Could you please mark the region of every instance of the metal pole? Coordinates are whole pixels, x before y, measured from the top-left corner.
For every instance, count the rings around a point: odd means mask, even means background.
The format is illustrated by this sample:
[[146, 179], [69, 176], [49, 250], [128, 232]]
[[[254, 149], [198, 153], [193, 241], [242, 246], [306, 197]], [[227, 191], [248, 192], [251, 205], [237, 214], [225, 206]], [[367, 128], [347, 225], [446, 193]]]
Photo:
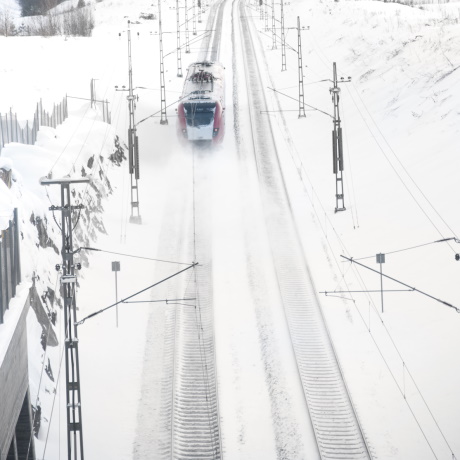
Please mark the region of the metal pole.
[[176, 17], [177, 39], [177, 77], [183, 77], [182, 70], [181, 47], [180, 40], [180, 23], [179, 4], [179, 0], [176, 0]]
[[298, 61], [299, 83], [299, 117], [306, 117], [304, 102], [304, 90], [303, 67], [301, 42], [300, 18], [298, 15], [297, 19], [298, 39]]
[[192, 20], [193, 28], [193, 35], [197, 35], [196, 22], [196, 0], [193, 0], [193, 22]]
[[139, 208], [138, 180], [140, 175], [138, 144], [138, 140], [136, 132], [135, 115], [135, 102], [136, 98], [133, 93], [132, 57], [131, 52], [131, 38], [130, 21], [128, 21], [128, 29], [127, 33], [128, 37], [128, 55], [129, 77], [129, 92], [127, 97], [129, 108], [129, 128], [128, 132], [129, 164], [130, 179], [131, 185], [131, 210], [130, 223], [141, 223], [141, 218]]
[[269, 31], [268, 20], [268, 12], [267, 7], [268, 9], [267, 2], [269, 0], [264, 0], [264, 10], [265, 28], [265, 32], [267, 32]]
[[75, 290], [76, 286], [76, 269], [81, 268], [74, 263], [72, 211], [83, 209], [83, 205], [72, 206], [70, 186], [73, 183], [89, 183], [89, 178], [71, 179], [67, 178], [55, 180], [43, 178], [39, 181], [43, 186], [58, 184], [61, 188], [61, 206], [51, 206], [50, 211], [61, 211], [62, 253], [62, 266], [61, 287], [62, 297], [64, 301], [65, 347], [66, 389], [67, 437], [68, 460], [84, 460], [81, 400], [78, 345]]
[[378, 264], [379, 262], [380, 267], [380, 271], [381, 289], [381, 304], [382, 314], [384, 311], [383, 292], [383, 279], [382, 264], [385, 263], [385, 254], [381, 253], [380, 253], [376, 255], [376, 260]]
[[282, 59], [282, 69], [280, 70], [285, 71], [286, 69], [286, 51], [285, 40], [284, 19], [284, 2], [285, 1], [281, 0], [280, 5], [281, 3], [281, 39]]
[[158, 0], [159, 22], [159, 32], [160, 54], [160, 83], [161, 105], [161, 113], [160, 124], [164, 125], [168, 123], [166, 109], [165, 81], [164, 70], [163, 44], [162, 35], [162, 25], [161, 4], [161, 0]]
[[332, 96], [334, 107], [333, 130], [332, 134], [333, 144], [333, 172], [336, 177], [336, 203], [335, 212], [346, 210], [344, 203], [343, 172], [343, 151], [341, 121], [339, 111], [339, 96], [340, 90], [338, 86], [336, 63], [334, 61], [333, 66], [333, 88], [329, 89]]
[[187, 4], [187, 0], [184, 0], [185, 18], [185, 30], [186, 44], [186, 48], [185, 50], [186, 54], [190, 53], [189, 35], [188, 22], [188, 15]]
[[116, 326], [118, 329], [118, 296], [117, 279], [117, 271], [115, 271], [115, 285], [116, 301], [117, 305], [116, 306]]
[[13, 117], [12, 110], [10, 107], [10, 128], [11, 138], [11, 142], [14, 142], [14, 138], [13, 123]]
[[275, 6], [274, 0], [272, 0], [272, 49], [276, 49], [277, 48], [276, 41], [276, 36], [275, 17], [275, 9], [274, 4]]
[[16, 142], [20, 142], [19, 131], [19, 125], [17, 119], [17, 113], [15, 113], [15, 117], [16, 133]]

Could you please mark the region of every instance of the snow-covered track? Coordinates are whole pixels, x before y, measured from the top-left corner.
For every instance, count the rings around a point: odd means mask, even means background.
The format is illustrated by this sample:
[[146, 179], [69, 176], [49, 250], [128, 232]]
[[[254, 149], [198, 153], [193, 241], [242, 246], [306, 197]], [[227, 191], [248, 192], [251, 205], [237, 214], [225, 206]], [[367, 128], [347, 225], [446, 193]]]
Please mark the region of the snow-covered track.
[[[277, 279], [297, 363], [298, 373], [302, 384], [321, 459], [368, 459], [372, 457], [357, 417], [330, 338], [315, 291], [294, 220], [268, 116], [259, 113], [267, 107], [248, 17], [243, 1], [237, 0], [237, 7], [233, 9], [234, 24], [239, 24], [238, 32], [241, 38], [245, 63], [244, 70], [248, 91], [253, 149], [263, 204], [266, 212], [266, 223]], [[252, 140], [246, 139], [246, 144], [250, 144]]]
[[204, 261], [196, 270], [186, 292], [186, 298], [196, 298], [195, 302], [186, 302], [190, 305], [179, 306], [177, 311], [176, 326], [175, 350], [176, 356], [174, 374], [172, 441], [174, 459], [210, 459], [217, 460], [221, 458], [220, 435], [217, 396], [212, 310], [212, 302], [211, 269], [210, 260], [206, 256], [207, 251], [199, 236], [197, 248], [197, 257]]
[[[193, 276], [186, 285], [185, 297], [196, 299], [192, 302], [185, 302], [189, 305], [178, 306], [174, 323], [174, 362], [172, 372], [172, 399], [171, 458], [198, 460], [202, 459], [217, 460], [222, 459], [221, 434], [218, 403], [213, 311], [212, 268], [212, 237], [209, 206], [211, 205], [212, 195], [206, 175], [212, 164], [212, 159], [207, 151], [195, 146], [189, 146], [193, 157], [193, 208], [192, 223], [188, 233], [194, 237], [188, 244], [193, 247], [194, 258], [201, 264], [194, 270]], [[225, 1], [213, 3], [207, 22], [207, 29], [214, 32], [204, 40], [201, 58], [208, 56], [212, 59], [217, 59], [222, 25], [222, 18]]]

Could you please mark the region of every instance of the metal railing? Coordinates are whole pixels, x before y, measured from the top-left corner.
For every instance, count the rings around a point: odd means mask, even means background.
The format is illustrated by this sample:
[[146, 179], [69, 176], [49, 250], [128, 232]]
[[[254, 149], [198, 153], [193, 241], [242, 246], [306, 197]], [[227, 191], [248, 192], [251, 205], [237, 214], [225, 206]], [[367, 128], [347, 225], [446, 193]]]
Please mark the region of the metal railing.
[[0, 324], [3, 323], [4, 314], [8, 308], [9, 302], [16, 294], [16, 287], [21, 281], [21, 275], [19, 241], [18, 214], [17, 209], [14, 210], [13, 219], [9, 223], [9, 227], [1, 232], [0, 247]]
[[0, 115], [0, 151], [7, 143], [14, 142], [33, 145], [37, 139], [37, 135], [40, 126], [47, 126], [55, 128], [59, 125], [63, 123], [68, 116], [67, 103], [67, 98], [65, 96], [60, 104], [54, 104], [53, 109], [51, 113], [43, 109], [43, 105], [41, 100], [37, 105], [32, 122], [26, 121], [25, 126], [21, 126], [17, 118], [17, 114], [13, 114], [12, 110], [4, 115]]
[[68, 117], [68, 98], [87, 100], [91, 100], [91, 106], [95, 107], [99, 104], [101, 104], [102, 117], [104, 122], [111, 123], [111, 115], [109, 109], [109, 102], [96, 100], [95, 97], [90, 99], [79, 98], [66, 95], [59, 104], [54, 104], [51, 112], [45, 111], [41, 100], [37, 105], [32, 122], [28, 120], [22, 126], [18, 121], [17, 114], [12, 112], [12, 110], [4, 115], [0, 114], [0, 154], [3, 147], [8, 143], [15, 142], [32, 145], [37, 141], [37, 134], [41, 126], [46, 126], [54, 128], [63, 123]]

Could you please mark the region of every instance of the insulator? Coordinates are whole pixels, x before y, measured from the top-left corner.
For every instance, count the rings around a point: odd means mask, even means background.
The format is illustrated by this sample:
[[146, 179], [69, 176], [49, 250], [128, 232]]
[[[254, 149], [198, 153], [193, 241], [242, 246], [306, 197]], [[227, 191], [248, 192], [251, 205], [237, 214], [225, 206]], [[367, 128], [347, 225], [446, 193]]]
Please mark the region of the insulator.
[[129, 170], [130, 174], [133, 173], [133, 147], [132, 134], [132, 130], [130, 127], [128, 130], [128, 148]]
[[338, 154], [339, 170], [342, 171], [343, 171], [343, 152], [342, 133], [342, 128], [338, 128]]
[[332, 131], [332, 135], [333, 155], [333, 173], [336, 174], [337, 174], [337, 136], [335, 130]]
[[134, 146], [135, 164], [135, 178], [138, 180], [140, 177], [139, 158], [139, 149], [138, 136], [135, 136], [134, 142]]

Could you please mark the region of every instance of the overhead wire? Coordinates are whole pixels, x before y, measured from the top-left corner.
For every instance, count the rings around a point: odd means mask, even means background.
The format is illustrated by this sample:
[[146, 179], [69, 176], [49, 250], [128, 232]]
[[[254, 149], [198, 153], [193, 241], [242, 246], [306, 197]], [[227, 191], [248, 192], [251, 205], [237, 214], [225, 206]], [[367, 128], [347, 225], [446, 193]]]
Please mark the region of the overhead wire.
[[[210, 380], [206, 349], [204, 341], [204, 333], [202, 313], [202, 305], [198, 280], [197, 277], [197, 269], [194, 268], [193, 273], [193, 277], [195, 288], [196, 305], [195, 308], [195, 324], [197, 330], [201, 364], [202, 364], [202, 373], [205, 384], [206, 401], [208, 414], [208, 426], [211, 439], [214, 446], [217, 449], [214, 431], [211, 422], [211, 409]], [[192, 157], [192, 184], [193, 190], [192, 194], [193, 206], [193, 246], [194, 260], [197, 260], [197, 236], [196, 221], [197, 217], [196, 212], [196, 152], [196, 148], [193, 148]]]
[[181, 262], [161, 259], [155, 258], [151, 258], [143, 256], [132, 255], [132, 254], [121, 253], [113, 251], [109, 251], [101, 249], [88, 247], [82, 247], [77, 250], [77, 251], [84, 250], [89, 250], [93, 251], [106, 253], [111, 254], [118, 255], [126, 257], [141, 259], [159, 262], [174, 264], [182, 265], [186, 265], [188, 266], [192, 264], [189, 262]]
[[134, 293], [127, 297], [108, 306], [94, 312], [86, 316], [77, 322], [76, 321], [75, 326], [79, 326], [83, 324], [87, 320], [104, 312], [111, 308], [112, 308], [121, 303], [123, 303], [131, 298], [140, 294], [182, 273], [198, 265], [195, 261], [187, 267], [161, 280], [150, 285], [145, 288]]
[[[454, 234], [455, 233], [431, 202], [412, 177], [402, 162], [396, 154], [389, 143], [372, 116], [352, 80], [352, 85], [361, 103], [375, 127], [384, 140], [389, 149], [398, 163], [425, 200], [448, 229]], [[438, 228], [421, 205], [400, 175], [384, 151], [383, 147], [381, 146], [362, 113], [348, 86], [346, 86], [348, 92], [353, 102], [372, 137], [401, 182], [425, 216], [438, 232], [443, 237], [442, 233]], [[330, 67], [321, 56], [320, 52], [325, 56], [326, 60], [330, 60], [323, 52], [321, 47], [316, 40], [313, 32], [307, 36], [311, 37], [313, 46], [321, 62], [326, 68]]]
[[[352, 151], [349, 146], [349, 139], [346, 130], [342, 128], [342, 132], [343, 131], [348, 154], [346, 155], [347, 161], [349, 165], [350, 176], [352, 187], [352, 194], [350, 193], [349, 188], [348, 181], [346, 182], [347, 186], [347, 193], [353, 197], [354, 206], [351, 206], [351, 212], [353, 224], [353, 228], [359, 228], [359, 223], [357, 202], [354, 184], [354, 180], [352, 164]], [[344, 104], [342, 104], [342, 113], [346, 119], [344, 107]], [[355, 216], [356, 218], [356, 225], [355, 222]]]
[[[55, 160], [48, 173], [48, 175], [52, 174], [53, 169], [66, 151], [70, 143], [75, 136], [81, 124], [86, 117], [87, 114], [91, 107], [89, 104], [88, 106], [82, 116], [81, 116], [76, 128], [68, 140], [64, 148], [59, 155], [56, 160]], [[118, 64], [117, 60], [116, 59], [112, 68], [111, 75], [113, 75]], [[106, 87], [106, 91], [107, 93], [107, 89]], [[107, 72], [109, 71], [108, 69]]]
[[[431, 208], [453, 235], [457, 236], [454, 230], [449, 225], [437, 210], [420, 187], [415, 181], [414, 179], [393, 149], [378, 125], [367, 107], [353, 82], [351, 83], [366, 112], [375, 127], [395, 159], [410, 180]], [[378, 142], [379, 147], [387, 160], [399, 178], [428, 219], [436, 229], [440, 235], [444, 237], [442, 233], [432, 221], [429, 217], [426, 212], [421, 206], [418, 201], [405, 183], [396, 169], [389, 160]], [[368, 126], [350, 91], [349, 92], [351, 97], [367, 126]], [[374, 139], [376, 139], [374, 135]]]
[[[332, 249], [331, 244], [319, 217], [312, 198], [309, 193], [304, 182], [304, 190], [312, 205], [313, 211], [317, 216], [319, 225], [322, 232], [326, 239], [326, 243], [331, 253], [337, 267], [342, 276], [343, 281], [347, 284], [344, 274], [339, 266], [337, 258]], [[302, 171], [303, 171], [311, 186], [312, 192], [325, 213], [324, 207], [310, 179], [298, 152], [295, 146], [289, 143], [290, 147], [295, 150], [300, 161], [300, 167], [296, 166], [298, 171], [300, 180], [303, 182]], [[428, 439], [426, 434], [411, 406], [407, 398], [404, 397], [406, 403], [420, 430], [425, 438], [430, 449], [437, 459], [432, 446]], [[376, 347], [381, 355], [383, 360], [394, 380], [398, 388], [401, 391], [400, 387], [384, 356], [382, 351], [370, 329], [370, 322], [368, 330]], [[427, 409], [452, 453], [454, 455], [452, 450], [449, 445], [446, 438], [427, 403], [420, 391], [418, 386], [413, 379], [416, 387], [424, 402]], [[383, 324], [384, 328], [399, 356], [402, 362], [405, 363], [386, 325], [378, 313], [375, 305], [372, 300], [373, 309], [380, 319], [380, 323]], [[344, 249], [346, 247], [326, 213], [326, 219], [332, 227], [335, 236]], [[364, 324], [366, 323], [358, 307], [357, 303], [349, 289], [348, 290], [356, 309]], [[291, 157], [295, 165], [296, 163], [291, 151]], [[408, 374], [413, 378], [412, 375], [408, 370]], [[361, 278], [361, 282], [365, 284]], [[371, 298], [369, 302], [371, 306]], [[356, 271], [355, 266], [353, 271]], [[404, 366], [407, 370], [407, 365]], [[317, 53], [321, 60], [319, 53]]]
[[[415, 379], [409, 369], [397, 345], [384, 320], [381, 316], [374, 302], [368, 294], [370, 307], [372, 304], [372, 309], [379, 319], [378, 324], [385, 329], [384, 330], [404, 367], [407, 371], [416, 389], [431, 417], [438, 429], [438, 430], [446, 443], [454, 458], [456, 458], [453, 451], [444, 434], [439, 424], [421, 391]], [[421, 426], [419, 421], [410, 405], [406, 394], [402, 393], [405, 401], [409, 408], [420, 429], [432, 450], [432, 447], [427, 438], [422, 427]], [[370, 324], [370, 318], [369, 323], [368, 330], [380, 354], [383, 355], [383, 353], [371, 331]], [[353, 267], [356, 274], [363, 286], [366, 287], [361, 275], [357, 269]], [[356, 309], [364, 324], [366, 323], [355, 301], [354, 302]], [[391, 370], [389, 369], [392, 376], [400, 392], [401, 388]], [[389, 364], [384, 360], [385, 364], [389, 367]], [[348, 293], [350, 291], [347, 285]]]
[[[390, 166], [406, 190], [414, 201], [417, 206], [438, 233], [438, 234], [444, 238], [445, 235], [443, 233], [429, 215], [420, 202], [411, 190], [398, 171], [394, 165], [390, 160], [384, 149], [371, 129], [364, 116], [360, 110], [353, 96], [347, 87], [349, 94], [362, 118], [372, 137]], [[432, 205], [428, 202], [432, 208], [441, 219], [451, 231], [455, 234], [445, 222], [439, 214]], [[411, 177], [406, 170], [405, 171], [409, 178]], [[388, 146], [388, 142], [385, 139], [385, 141]], [[379, 131], [382, 136], [384, 135]]]
[[[51, 424], [53, 416], [55, 403], [58, 392], [60, 396], [59, 386], [63, 359], [65, 350], [65, 346], [63, 346], [59, 363], [59, 369], [57, 378], [56, 383], [56, 390], [54, 393], [53, 399], [48, 426], [48, 429], [46, 435], [43, 453], [42, 458], [44, 460], [48, 443], [51, 428]], [[67, 328], [66, 330], [65, 339], [67, 339], [68, 335]], [[59, 450], [59, 457], [60, 455], [60, 448]], [[60, 418], [60, 412], [59, 415]], [[60, 435], [59, 438], [60, 440]]]
[[[46, 337], [44, 344], [44, 349], [43, 360], [40, 375], [36, 398], [35, 403], [35, 411], [32, 420], [32, 426], [31, 433], [29, 439], [26, 457], [26, 460], [29, 460], [30, 451], [32, 443], [32, 439], [34, 434], [34, 430], [39, 401], [40, 399], [40, 392], [43, 376], [47, 354], [48, 346], [49, 335], [52, 328], [51, 323], [49, 321]], [[58, 274], [56, 277], [56, 286], [57, 284]]]
[[[447, 238], [445, 239], [439, 240], [421, 244], [401, 249], [390, 251], [384, 252], [385, 255], [393, 254], [410, 250], [430, 245], [442, 242], [445, 242], [449, 240], [456, 240], [457, 243], [460, 242], [457, 238]], [[363, 260], [375, 257], [375, 253], [374, 255], [356, 258], [353, 259], [355, 260]]]

